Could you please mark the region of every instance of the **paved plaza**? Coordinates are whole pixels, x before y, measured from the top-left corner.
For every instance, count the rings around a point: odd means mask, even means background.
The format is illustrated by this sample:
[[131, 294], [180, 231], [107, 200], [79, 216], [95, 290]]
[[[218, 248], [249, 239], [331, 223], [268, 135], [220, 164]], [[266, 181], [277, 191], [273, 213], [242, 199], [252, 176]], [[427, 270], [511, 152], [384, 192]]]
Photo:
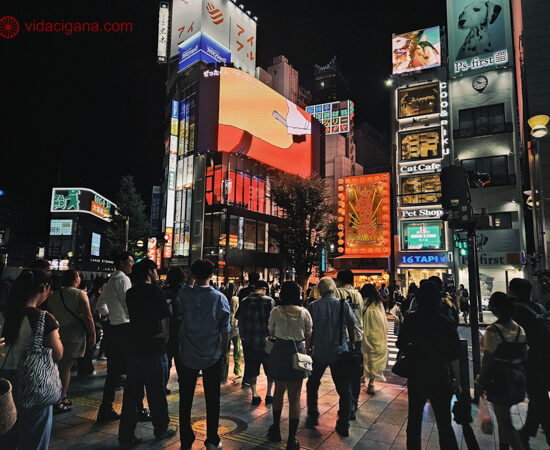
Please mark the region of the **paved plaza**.
[[[297, 438], [303, 449], [370, 449], [381, 450], [406, 448], [407, 401], [407, 391], [404, 381], [387, 370], [388, 383], [378, 383], [376, 395], [368, 395], [363, 384], [356, 420], [351, 422], [350, 437], [342, 438], [334, 430], [338, 407], [338, 397], [327, 369], [319, 391], [319, 410], [321, 414], [319, 426], [315, 430], [305, 429], [306, 400], [305, 383], [301, 398], [302, 414]], [[117, 447], [118, 421], [105, 424], [96, 424], [95, 419], [100, 404], [105, 373], [105, 362], [98, 362], [96, 366], [96, 374], [86, 378], [73, 377], [69, 392], [73, 405], [71, 412], [54, 416], [51, 450], [75, 449], [111, 449]], [[264, 402], [257, 406], [250, 406], [251, 395], [250, 390], [241, 388], [241, 378], [231, 378], [221, 389], [221, 409], [220, 432], [224, 449], [285, 449], [285, 442], [274, 444], [267, 441], [266, 432], [272, 421], [271, 406], [266, 406]], [[196, 438], [193, 449], [204, 448], [205, 431], [205, 407], [202, 381], [199, 377], [192, 414]], [[136, 449], [156, 448], [180, 449], [179, 434], [169, 440], [158, 442], [154, 440], [152, 424], [147, 422], [138, 424], [137, 433], [145, 439]], [[437, 429], [432, 411], [427, 404], [425, 409], [422, 436], [424, 449], [439, 449]], [[179, 397], [176, 372], [173, 367], [169, 387], [172, 393], [168, 395], [169, 410], [172, 425], [178, 427], [178, 401]], [[472, 427], [482, 450], [497, 450], [496, 435], [482, 435], [475, 416]], [[527, 402], [513, 408], [513, 417], [517, 428], [525, 421]], [[285, 401], [281, 422], [282, 437], [286, 437], [288, 430], [288, 408]], [[547, 450], [543, 434], [539, 433], [537, 439], [532, 441], [532, 450]], [[266, 378], [262, 374], [258, 379], [258, 390], [263, 400], [266, 392]], [[463, 450], [467, 448], [462, 436], [462, 428], [454, 422], [453, 426]], [[118, 390], [114, 407], [117, 411], [121, 410], [122, 390]], [[390, 353], [395, 351], [390, 343]]]

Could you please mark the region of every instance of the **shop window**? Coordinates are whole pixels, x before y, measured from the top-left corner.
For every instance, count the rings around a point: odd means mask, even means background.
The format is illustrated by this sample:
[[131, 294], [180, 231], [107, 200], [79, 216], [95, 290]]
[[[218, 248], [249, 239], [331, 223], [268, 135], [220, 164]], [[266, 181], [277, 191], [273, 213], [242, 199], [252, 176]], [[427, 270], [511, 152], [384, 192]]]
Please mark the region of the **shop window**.
[[502, 132], [507, 130], [505, 122], [504, 104], [498, 104], [462, 110], [459, 111], [459, 137], [464, 137], [477, 136]]
[[204, 232], [203, 230], [204, 245], [205, 247], [209, 247], [213, 246], [212, 237], [212, 214], [205, 214], [204, 219]]
[[501, 213], [491, 213], [490, 216], [492, 217], [493, 225], [493, 229], [512, 229], [512, 212], [503, 212]]
[[256, 250], [260, 252], [265, 252], [266, 230], [266, 225], [268, 225], [264, 222], [258, 222], [257, 229], [257, 237], [256, 241], [257, 243]]
[[208, 167], [206, 171], [206, 201], [208, 205], [212, 205], [213, 201], [213, 178], [214, 168], [212, 167]]
[[265, 202], [265, 183], [263, 180], [259, 180], [258, 183], [259, 188], [258, 199], [259, 200], [258, 205], [258, 212], [262, 213], [266, 213]]
[[439, 83], [434, 83], [430, 84], [403, 89], [398, 90], [398, 100], [399, 118], [404, 118], [435, 113], [438, 113], [440, 109], [439, 98]]
[[405, 161], [435, 158], [441, 157], [441, 148], [440, 129], [423, 130], [411, 133], [404, 133], [400, 134], [401, 161]]
[[493, 156], [491, 157], [479, 158], [462, 160], [461, 163], [464, 168], [469, 172], [489, 174], [491, 180], [487, 186], [498, 186], [512, 184], [515, 182], [515, 178], [508, 175], [508, 160], [507, 156]]
[[432, 174], [430, 175], [422, 175], [403, 178], [401, 180], [401, 185], [402, 205], [406, 206], [413, 205], [435, 204], [440, 202], [441, 194], [440, 174]]
[[212, 217], [212, 246], [216, 246], [219, 245], [220, 237], [225, 231], [225, 226], [224, 215], [218, 213], [214, 213]]
[[243, 206], [246, 210], [247, 209], [249, 208], [250, 200], [250, 187], [251, 177], [247, 175], [243, 175], [243, 181], [244, 187], [243, 185], [244, 190], [243, 199]]
[[229, 244], [229, 248], [238, 248], [239, 225], [239, 218], [240, 217], [231, 215], [230, 218]]
[[214, 175], [213, 192], [214, 196], [213, 198], [213, 202], [217, 204], [222, 202], [221, 193], [221, 183], [222, 173], [221, 166], [216, 166], [215, 168]]
[[256, 225], [256, 221], [251, 219], [245, 219], [244, 230], [244, 250], [256, 250], [256, 238], [257, 234]]
[[268, 247], [268, 252], [271, 253], [279, 253], [280, 251], [280, 233], [279, 228], [278, 226], [274, 224], [270, 224], [269, 226]]

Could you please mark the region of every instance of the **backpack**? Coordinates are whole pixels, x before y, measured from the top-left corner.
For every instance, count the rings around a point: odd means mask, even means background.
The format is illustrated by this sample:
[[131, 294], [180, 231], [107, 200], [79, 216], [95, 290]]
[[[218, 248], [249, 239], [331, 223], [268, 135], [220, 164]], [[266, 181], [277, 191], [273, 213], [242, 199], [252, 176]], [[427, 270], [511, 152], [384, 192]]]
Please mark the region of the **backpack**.
[[[536, 345], [540, 364], [547, 374], [550, 372], [550, 314], [540, 303], [538, 306], [542, 312], [539, 313], [529, 305], [524, 303], [516, 303], [517, 306], [521, 306], [535, 317], [536, 321]], [[550, 376], [548, 380], [550, 383]]]

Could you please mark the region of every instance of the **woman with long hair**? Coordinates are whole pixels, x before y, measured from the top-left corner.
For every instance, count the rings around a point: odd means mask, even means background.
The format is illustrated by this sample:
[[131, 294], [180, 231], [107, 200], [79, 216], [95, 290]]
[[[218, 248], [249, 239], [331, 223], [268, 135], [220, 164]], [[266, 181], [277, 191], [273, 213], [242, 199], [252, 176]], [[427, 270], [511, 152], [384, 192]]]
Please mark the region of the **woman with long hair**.
[[223, 292], [229, 302], [231, 315], [231, 329], [227, 346], [226, 356], [222, 372], [222, 379], [221, 383], [224, 384], [227, 382], [229, 367], [230, 353], [231, 343], [233, 343], [234, 375], [238, 378], [242, 377], [241, 364], [241, 349], [238, 322], [235, 316], [239, 306], [239, 299], [235, 292], [237, 292], [235, 284], [233, 282], [229, 282], [227, 286]]
[[432, 281], [424, 281], [416, 294], [417, 310], [405, 317], [397, 342], [397, 347], [406, 354], [410, 368], [408, 375], [408, 401], [407, 450], [421, 450], [421, 433], [424, 405], [428, 399], [434, 413], [438, 431], [440, 448], [447, 450], [459, 450], [451, 419], [451, 402], [453, 390], [459, 398], [461, 392], [458, 366], [459, 340], [456, 328], [449, 318], [441, 315], [441, 291]]
[[483, 356], [480, 376], [478, 382], [479, 387], [486, 393], [488, 401], [492, 403], [494, 412], [498, 423], [499, 448], [518, 450], [524, 449], [519, 433], [513, 425], [510, 412], [512, 406], [523, 401], [526, 393], [525, 375], [523, 369], [523, 365], [527, 357], [527, 338], [523, 328], [512, 319], [514, 308], [511, 297], [502, 292], [496, 292], [491, 295], [489, 302], [489, 308], [498, 319], [488, 327], [482, 341]]
[[369, 379], [367, 389], [367, 393], [374, 395], [375, 391], [374, 381], [385, 382], [384, 371], [387, 365], [388, 356], [387, 335], [387, 319], [383, 302], [375, 286], [371, 284], [366, 284], [362, 287], [360, 292], [364, 300], [363, 325], [364, 332], [362, 345], [365, 377]]
[[[0, 325], [2, 325], [2, 336], [5, 340], [5, 346], [0, 357], [0, 372], [2, 377], [8, 379], [12, 385], [12, 390], [17, 410], [17, 423], [10, 432], [0, 438], [0, 448], [10, 449], [15, 448], [26, 450], [48, 449], [52, 423], [52, 405], [27, 408], [22, 407], [19, 403], [18, 394], [18, 370], [19, 362], [24, 356], [26, 348], [32, 338], [40, 319], [41, 314], [45, 314], [44, 329], [44, 346], [51, 349], [54, 362], [60, 361], [63, 354], [63, 347], [59, 338], [58, 325], [55, 319], [51, 314], [43, 312], [37, 308], [46, 300], [50, 292], [49, 280], [46, 274], [38, 269], [31, 269], [22, 271], [15, 281], [9, 297], [5, 313], [0, 314]], [[41, 386], [36, 386], [37, 391]]]
[[79, 272], [73, 269], [69, 269], [63, 272], [61, 282], [61, 288], [48, 298], [47, 307], [48, 311], [58, 320], [60, 337], [64, 348], [63, 358], [59, 363], [59, 370], [62, 387], [62, 395], [60, 403], [54, 406], [54, 412], [59, 413], [71, 411], [71, 402], [67, 397], [67, 393], [70, 382], [71, 370], [77, 359], [84, 356], [87, 344], [90, 348], [95, 346], [96, 336], [94, 323], [87, 294], [82, 290], [77, 288], [82, 284]]
[[273, 423], [270, 427], [268, 433], [269, 440], [276, 442], [281, 441], [280, 422], [285, 391], [288, 391], [289, 409], [289, 432], [286, 448], [294, 450], [301, 448], [295, 438], [300, 418], [300, 397], [302, 389], [303, 380], [306, 376], [305, 372], [293, 368], [293, 355], [297, 352], [306, 354], [304, 341], [310, 341], [312, 330], [312, 319], [310, 313], [301, 306], [301, 289], [295, 281], [285, 281], [281, 287], [280, 296], [280, 305], [274, 308], [271, 312], [269, 320], [269, 330], [271, 338], [274, 338], [274, 344], [270, 356], [269, 367], [270, 377], [275, 381], [275, 391], [273, 401]]

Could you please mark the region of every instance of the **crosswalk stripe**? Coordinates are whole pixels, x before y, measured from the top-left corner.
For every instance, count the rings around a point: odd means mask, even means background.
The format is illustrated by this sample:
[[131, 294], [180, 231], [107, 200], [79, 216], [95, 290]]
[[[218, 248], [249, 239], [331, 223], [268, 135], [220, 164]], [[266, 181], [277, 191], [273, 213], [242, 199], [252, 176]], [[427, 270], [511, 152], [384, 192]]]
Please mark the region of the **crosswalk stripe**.
[[387, 338], [388, 346], [388, 354], [389, 352], [387, 368], [390, 369], [393, 367], [397, 358], [398, 350], [396, 346], [397, 337], [394, 333], [394, 323], [392, 318], [388, 322]]

